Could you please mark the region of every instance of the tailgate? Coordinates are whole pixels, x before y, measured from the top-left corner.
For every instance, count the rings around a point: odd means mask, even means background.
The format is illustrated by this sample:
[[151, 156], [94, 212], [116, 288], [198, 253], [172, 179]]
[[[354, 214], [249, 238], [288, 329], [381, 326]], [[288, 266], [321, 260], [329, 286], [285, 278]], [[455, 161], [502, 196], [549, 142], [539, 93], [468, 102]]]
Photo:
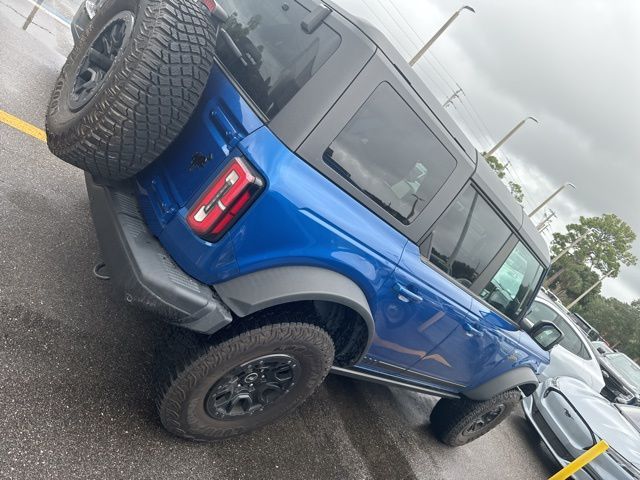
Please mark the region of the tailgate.
[[182, 208], [187, 207], [210, 181], [239, 141], [263, 125], [262, 120], [255, 114], [219, 67], [215, 65], [200, 102], [186, 126], [174, 142], [156, 161], [137, 176], [140, 193], [140, 203], [150, 228], [156, 236], [160, 236], [164, 228]]

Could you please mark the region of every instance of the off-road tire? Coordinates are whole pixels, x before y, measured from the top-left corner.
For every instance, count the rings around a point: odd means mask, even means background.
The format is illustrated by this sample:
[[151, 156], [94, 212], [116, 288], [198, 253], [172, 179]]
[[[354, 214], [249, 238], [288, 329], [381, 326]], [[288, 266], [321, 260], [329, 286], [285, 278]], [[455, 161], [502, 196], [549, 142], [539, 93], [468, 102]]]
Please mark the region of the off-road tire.
[[[322, 382], [328, 373], [334, 359], [334, 346], [331, 337], [322, 328], [304, 323], [276, 323], [249, 330], [217, 343], [186, 330], [176, 329], [168, 340], [163, 351], [159, 352], [156, 361], [156, 402], [161, 422], [168, 431], [180, 437], [200, 441], [213, 441], [240, 435], [273, 422], [294, 409], [307, 399]], [[212, 387], [231, 370], [242, 363], [267, 355], [292, 353], [300, 363], [300, 374], [296, 383], [287, 394], [256, 415], [246, 415], [236, 418], [218, 419], [208, 414], [205, 404], [207, 396]]]
[[[121, 180], [133, 176], [156, 159], [178, 135], [195, 109], [204, 89], [214, 61], [214, 40], [215, 26], [209, 12], [201, 0], [106, 0], [70, 53], [55, 85], [48, 107], [46, 119], [47, 142], [50, 149], [59, 158], [96, 176], [114, 180]], [[90, 101], [79, 110], [72, 109], [69, 98], [81, 62], [104, 27], [116, 14], [127, 11], [134, 12], [135, 20], [130, 39], [104, 77], [103, 84]]]
[[[508, 390], [486, 401], [476, 401], [464, 398], [458, 399], [440, 399], [430, 414], [431, 428], [439, 441], [450, 446], [461, 446], [470, 442], [487, 433], [501, 423], [512, 411], [521, 399], [521, 393], [517, 390]], [[473, 432], [468, 430], [484, 416], [496, 411], [502, 406], [503, 410], [489, 423]]]

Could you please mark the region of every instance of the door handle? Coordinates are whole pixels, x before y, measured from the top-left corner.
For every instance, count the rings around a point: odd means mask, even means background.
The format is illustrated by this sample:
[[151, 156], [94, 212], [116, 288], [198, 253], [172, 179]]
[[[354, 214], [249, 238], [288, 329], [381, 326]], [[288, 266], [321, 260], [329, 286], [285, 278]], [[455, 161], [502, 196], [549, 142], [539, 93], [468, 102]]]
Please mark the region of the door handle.
[[463, 323], [463, 328], [467, 333], [476, 335], [480, 335], [483, 333], [481, 329], [467, 322]]
[[419, 295], [413, 292], [404, 286], [399, 283], [396, 283], [393, 288], [397, 295], [399, 300], [405, 303], [413, 302], [418, 303], [422, 302], [423, 298]]

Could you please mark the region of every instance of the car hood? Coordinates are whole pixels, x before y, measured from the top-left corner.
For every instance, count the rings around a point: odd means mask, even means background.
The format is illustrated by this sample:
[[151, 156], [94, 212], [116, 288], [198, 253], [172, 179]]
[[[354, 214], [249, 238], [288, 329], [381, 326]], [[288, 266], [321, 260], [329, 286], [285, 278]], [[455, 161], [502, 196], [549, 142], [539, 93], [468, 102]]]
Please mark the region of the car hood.
[[589, 360], [585, 360], [569, 351], [561, 345], [557, 345], [551, 351], [549, 364], [542, 372], [540, 376], [543, 379], [564, 376], [572, 377], [581, 380], [590, 386], [594, 391], [599, 392], [606, 386], [601, 371], [600, 366], [595, 358]]
[[602, 367], [606, 369], [608, 373], [614, 375], [616, 379], [632, 392], [636, 394], [640, 394], [640, 389], [636, 385], [632, 383], [622, 374], [616, 368], [606, 356], [600, 356], [599, 361]]
[[598, 437], [602, 438], [615, 450], [640, 469], [640, 433], [620, 412], [614, 405], [581, 381], [567, 377], [562, 377], [555, 380], [555, 387], [561, 391], [585, 420]]

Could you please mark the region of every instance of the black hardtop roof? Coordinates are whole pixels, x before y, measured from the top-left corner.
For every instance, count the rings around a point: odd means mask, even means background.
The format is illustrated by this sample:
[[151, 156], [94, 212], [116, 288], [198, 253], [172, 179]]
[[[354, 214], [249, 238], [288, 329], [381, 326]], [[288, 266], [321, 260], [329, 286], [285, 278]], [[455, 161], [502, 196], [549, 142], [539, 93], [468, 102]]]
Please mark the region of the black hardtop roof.
[[485, 161], [477, 161], [483, 157], [471, 143], [420, 77], [384, 34], [369, 22], [345, 10], [329, 0], [323, 0], [329, 7], [337, 12], [354, 25], [367, 36], [398, 70], [418, 96], [422, 99], [425, 105], [440, 122], [442, 126], [464, 151], [475, 165], [476, 169], [472, 178], [518, 232], [522, 239], [546, 266], [550, 264], [550, 254], [547, 244], [521, 206], [491, 168]]

